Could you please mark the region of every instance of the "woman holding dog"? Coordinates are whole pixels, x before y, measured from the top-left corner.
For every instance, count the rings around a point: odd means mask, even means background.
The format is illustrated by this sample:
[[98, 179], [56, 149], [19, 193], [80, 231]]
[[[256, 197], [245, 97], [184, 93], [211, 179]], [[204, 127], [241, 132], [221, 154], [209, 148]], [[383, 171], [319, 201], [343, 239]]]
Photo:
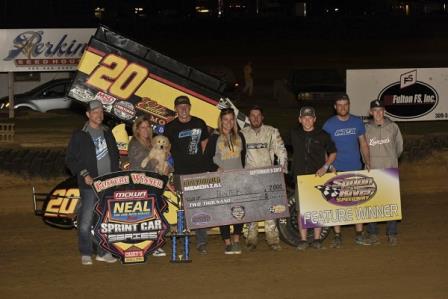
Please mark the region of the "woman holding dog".
[[[152, 146], [152, 139], [153, 131], [149, 121], [145, 116], [139, 116], [135, 121], [132, 128], [133, 133], [133, 137], [129, 143], [128, 148], [128, 156], [131, 170], [144, 170], [141, 166], [143, 160], [148, 156]], [[166, 256], [165, 251], [161, 248], [159, 248], [153, 252], [152, 255], [157, 257]]]
[[[210, 137], [205, 151], [205, 155], [210, 164], [209, 171], [217, 171], [237, 169], [242, 169], [244, 168], [246, 152], [245, 140], [242, 134], [238, 130], [236, 122], [235, 111], [231, 108], [225, 108], [227, 109], [222, 109], [218, 120], [218, 128]], [[233, 227], [233, 235], [231, 240], [230, 230], [230, 226], [228, 225], [220, 227], [220, 232], [225, 244], [225, 254], [241, 254], [240, 237], [243, 228], [243, 224], [235, 224]]]

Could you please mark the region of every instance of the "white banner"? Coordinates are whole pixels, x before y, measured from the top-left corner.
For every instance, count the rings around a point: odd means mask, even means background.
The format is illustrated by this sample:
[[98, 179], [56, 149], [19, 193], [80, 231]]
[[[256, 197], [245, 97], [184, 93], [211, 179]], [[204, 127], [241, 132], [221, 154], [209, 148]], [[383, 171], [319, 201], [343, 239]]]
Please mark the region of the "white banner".
[[448, 68], [413, 68], [411, 69], [377, 69], [355, 70], [347, 70], [347, 94], [349, 95], [351, 103], [351, 113], [361, 116], [367, 116], [369, 111], [369, 104], [371, 100], [378, 99], [384, 101], [387, 114], [393, 121], [413, 121], [444, 120], [448, 120]]
[[94, 33], [96, 29], [92, 28], [83, 29], [79, 28], [69, 28], [65, 29], [0, 29], [0, 72], [61, 71], [68, 71], [75, 70], [87, 44]]

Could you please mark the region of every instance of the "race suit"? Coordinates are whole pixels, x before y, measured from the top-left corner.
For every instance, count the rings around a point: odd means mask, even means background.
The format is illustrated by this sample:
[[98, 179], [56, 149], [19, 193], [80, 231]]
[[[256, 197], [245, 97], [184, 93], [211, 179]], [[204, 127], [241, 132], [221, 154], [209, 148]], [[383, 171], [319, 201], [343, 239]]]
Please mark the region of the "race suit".
[[[265, 125], [263, 125], [257, 130], [255, 130], [250, 127], [247, 127], [241, 130], [246, 140], [246, 163], [245, 168], [253, 168], [271, 166], [275, 164], [282, 166], [285, 173], [287, 172], [287, 152], [285, 148], [284, 143], [277, 129], [273, 127]], [[275, 220], [265, 220], [265, 229], [266, 241], [270, 246], [279, 244], [279, 232]], [[258, 241], [258, 223], [254, 222], [249, 224], [248, 231], [247, 244], [251, 244], [256, 245]], [[276, 164], [276, 156], [278, 162]]]

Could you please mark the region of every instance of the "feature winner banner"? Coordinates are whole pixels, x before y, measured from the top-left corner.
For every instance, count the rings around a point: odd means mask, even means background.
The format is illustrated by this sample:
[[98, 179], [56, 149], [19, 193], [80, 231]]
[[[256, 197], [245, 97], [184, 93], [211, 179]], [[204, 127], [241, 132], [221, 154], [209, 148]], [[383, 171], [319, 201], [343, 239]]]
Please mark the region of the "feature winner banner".
[[100, 246], [105, 250], [120, 258], [124, 264], [145, 262], [147, 255], [159, 248], [165, 243], [165, 235], [168, 231], [169, 225], [163, 214], [168, 207], [162, 196], [168, 178], [151, 172], [139, 171], [121, 171], [98, 177], [94, 180], [93, 188], [99, 199], [95, 209], [99, 219], [94, 228], [94, 235]]
[[375, 169], [367, 171], [340, 172], [336, 175], [332, 174], [327, 174], [321, 177], [313, 175], [302, 175], [297, 177], [299, 195], [300, 217], [303, 227], [308, 228], [384, 221], [397, 220], [402, 219], [401, 209], [399, 179], [399, 172], [397, 168], [389, 168], [385, 169]]
[[354, 70], [347, 70], [346, 78], [347, 86], [347, 93], [351, 100], [351, 113], [366, 117], [369, 113], [369, 102], [375, 99], [379, 99], [384, 102], [387, 116], [396, 121], [413, 121], [444, 120], [448, 120], [448, 68], [414, 68], [410, 69], [376, 69]]
[[105, 111], [120, 120], [130, 123], [139, 115], [146, 114], [152, 123], [163, 126], [175, 118], [174, 105], [175, 98], [182, 95], [188, 96], [192, 105], [191, 115], [201, 117], [211, 128], [216, 128], [220, 107], [229, 106], [234, 108], [240, 124], [243, 128], [247, 120], [228, 99], [223, 98], [222, 92], [225, 87], [225, 82], [180, 63], [155, 51], [107, 29], [101, 26], [91, 39], [78, 67], [78, 71], [68, 94], [69, 98], [86, 103], [94, 99], [100, 100], [103, 104]]
[[193, 229], [211, 227], [241, 223], [245, 223], [289, 217], [289, 210], [283, 173], [281, 167], [270, 167], [266, 168], [246, 169], [188, 175], [181, 175], [180, 180], [187, 229]]

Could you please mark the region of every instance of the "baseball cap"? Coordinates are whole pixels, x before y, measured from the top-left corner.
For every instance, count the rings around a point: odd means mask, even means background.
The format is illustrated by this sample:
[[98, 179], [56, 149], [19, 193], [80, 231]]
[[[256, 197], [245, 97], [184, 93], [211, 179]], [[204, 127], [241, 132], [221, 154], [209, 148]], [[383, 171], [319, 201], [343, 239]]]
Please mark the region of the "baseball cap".
[[299, 116], [301, 117], [305, 116], [309, 116], [316, 117], [315, 114], [315, 109], [313, 107], [307, 106], [305, 106], [300, 109], [300, 111]]
[[381, 101], [376, 99], [376, 100], [371, 101], [370, 104], [370, 108], [383, 107], [384, 109], [384, 103]]
[[99, 108], [103, 108], [103, 107], [102, 103], [98, 100], [93, 100], [89, 102], [87, 107], [87, 111], [89, 111]]
[[186, 96], [180, 96], [175, 99], [174, 104], [175, 106], [183, 104], [186, 104], [191, 105], [189, 98]]

